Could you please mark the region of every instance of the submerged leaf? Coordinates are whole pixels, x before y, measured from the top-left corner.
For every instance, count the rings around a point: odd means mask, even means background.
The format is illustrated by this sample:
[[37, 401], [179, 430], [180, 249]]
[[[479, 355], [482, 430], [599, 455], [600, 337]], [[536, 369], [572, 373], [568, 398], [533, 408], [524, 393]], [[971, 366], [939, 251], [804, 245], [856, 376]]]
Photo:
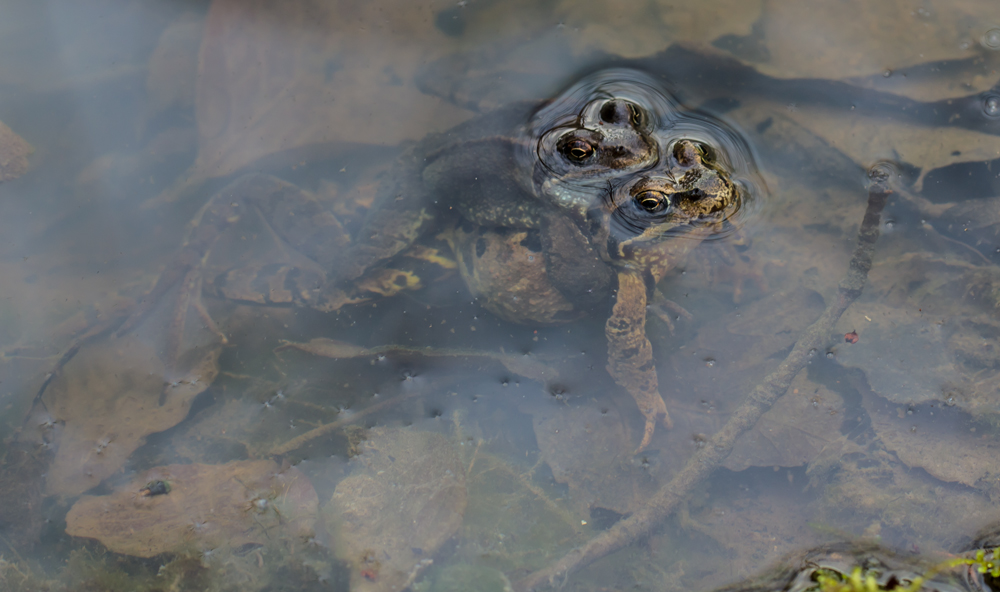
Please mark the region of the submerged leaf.
[[216, 377], [219, 348], [202, 349], [201, 357], [186, 376], [170, 384], [165, 384], [166, 366], [149, 343], [132, 335], [84, 346], [66, 365], [45, 391], [42, 400], [49, 414], [63, 424], [55, 432], [56, 455], [49, 472], [46, 485], [47, 493], [66, 497], [76, 495], [93, 487], [122, 467], [132, 452], [145, 442], [145, 436], [171, 428], [186, 417], [194, 397], [203, 391]]
[[824, 447], [838, 439], [843, 418], [844, 402], [840, 395], [822, 385], [809, 381], [806, 370], [796, 376], [785, 395], [756, 423], [753, 429], [741, 436], [736, 445], [724, 464], [726, 468], [737, 471], [753, 466], [771, 466], [794, 467], [809, 463], [817, 456]]
[[887, 449], [895, 453], [906, 466], [922, 468], [936, 478], [944, 481], [961, 483], [971, 487], [984, 486], [993, 488], [1000, 471], [996, 461], [1000, 448], [994, 438], [984, 438], [966, 426], [968, 418], [956, 409], [937, 406], [901, 406], [877, 397], [865, 398], [864, 405], [871, 418], [872, 427]]
[[33, 151], [32, 146], [0, 121], [0, 182], [11, 180], [23, 175], [28, 169], [28, 157]]
[[[414, 72], [440, 49], [443, 35], [434, 29], [422, 5], [387, 5], [383, 2], [354, 3], [295, 0], [277, 4], [263, 1], [217, 0], [212, 3], [205, 21], [199, 57], [195, 107], [199, 138], [198, 160], [179, 182], [174, 191], [196, 186], [206, 179], [228, 175], [264, 156], [331, 142], [394, 145], [403, 140], [421, 138], [430, 127], [447, 128], [462, 117], [459, 111], [419, 92], [411, 82]], [[178, 196], [169, 191], [160, 197], [167, 202]], [[374, 26], [357, 27], [358, 22], [379, 23]], [[411, 46], [419, 46], [421, 51], [408, 51]]]
[[645, 499], [655, 492], [656, 482], [651, 480], [640, 459], [634, 459], [629, 453], [634, 445], [626, 427], [615, 408], [584, 404], [569, 407], [542, 405], [530, 409], [535, 434], [542, 457], [551, 469], [555, 481], [568, 485], [570, 503], [578, 515], [587, 516], [606, 509], [623, 516], [641, 507]]
[[223, 465], [188, 464], [156, 467], [139, 475], [110, 495], [81, 497], [67, 515], [67, 534], [96, 539], [113, 551], [140, 557], [151, 557], [164, 553], [196, 549], [204, 551], [226, 546], [236, 548], [246, 545], [261, 545], [273, 537], [310, 537], [317, 516], [318, 500], [312, 485], [302, 473], [293, 467], [285, 468], [270, 460], [233, 461]]
[[394, 592], [407, 588], [429, 563], [434, 554], [460, 527], [467, 502], [465, 471], [455, 449], [444, 436], [429, 432], [420, 432], [402, 428], [376, 428], [371, 430], [360, 455], [352, 460], [355, 472], [339, 483], [332, 497], [323, 510], [328, 529], [334, 534], [334, 545], [337, 556], [351, 565], [351, 590], [374, 592]]

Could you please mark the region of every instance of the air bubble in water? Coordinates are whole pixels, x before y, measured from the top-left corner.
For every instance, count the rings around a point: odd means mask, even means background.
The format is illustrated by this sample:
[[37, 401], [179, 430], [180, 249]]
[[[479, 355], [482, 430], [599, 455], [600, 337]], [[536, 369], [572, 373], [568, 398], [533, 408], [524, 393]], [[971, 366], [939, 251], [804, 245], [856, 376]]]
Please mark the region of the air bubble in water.
[[992, 28], [983, 35], [982, 44], [987, 48], [996, 50], [1000, 48], [1000, 28]]
[[987, 116], [992, 117], [1000, 116], [1000, 96], [990, 95], [984, 101], [984, 111]]

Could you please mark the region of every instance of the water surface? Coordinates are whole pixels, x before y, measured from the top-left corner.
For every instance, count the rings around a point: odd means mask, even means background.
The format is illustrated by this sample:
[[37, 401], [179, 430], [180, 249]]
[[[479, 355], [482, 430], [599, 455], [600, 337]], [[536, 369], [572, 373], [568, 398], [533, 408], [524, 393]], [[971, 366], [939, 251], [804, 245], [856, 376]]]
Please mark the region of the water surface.
[[[997, 370], [1000, 369], [1000, 142], [995, 101], [1000, 96], [1000, 23], [991, 2], [8, 2], [0, 23], [0, 120], [35, 147], [24, 176], [0, 185], [0, 580], [10, 589], [400, 589], [392, 556], [353, 547], [340, 521], [363, 477], [377, 481], [399, 443], [428, 437], [427, 452], [411, 462], [439, 494], [433, 527], [401, 535], [412, 564], [414, 590], [451, 590], [472, 580], [501, 587], [553, 562], [641, 506], [729, 417], [835, 297], [866, 205], [866, 169], [891, 162], [897, 189], [884, 214], [869, 284], [789, 390], [685, 504], [648, 538], [581, 571], [569, 579], [579, 589], [710, 589], [753, 574], [778, 557], [834, 538], [878, 538], [889, 546], [918, 552], [955, 551], [984, 524], [997, 521]], [[673, 426], [634, 456], [644, 423], [633, 401], [607, 372], [606, 312], [557, 327], [514, 324], [483, 310], [455, 270], [447, 242], [430, 236], [394, 264], [422, 288], [345, 306], [338, 313], [221, 297], [219, 274], [268, 266], [309, 268], [260, 216], [245, 216], [212, 245], [201, 283], [170, 289], [141, 322], [120, 334], [113, 333], [175, 259], [190, 221], [213, 194], [244, 172], [270, 173], [307, 191], [349, 228], [358, 227], [381, 179], [402, 151], [429, 135], [517, 101], [545, 101], [602, 67], [634, 68], [660, 82], [682, 108], [719, 122], [754, 157], [752, 206], [731, 230], [701, 244], [657, 286], [670, 302], [663, 317], [650, 314], [647, 332]], [[231, 524], [203, 515], [174, 515], [181, 532], [155, 531], [167, 554], [139, 550], [139, 541], [123, 536], [117, 544], [66, 518], [92, 497], [127, 493], [119, 531], [136, 528], [128, 512], [192, 495], [233, 492]], [[281, 344], [325, 338], [339, 341], [334, 358], [310, 354]], [[148, 477], [170, 465], [227, 466], [200, 477]], [[147, 481], [179, 479], [169, 494], [143, 494]], [[381, 490], [357, 498], [410, 507]]]

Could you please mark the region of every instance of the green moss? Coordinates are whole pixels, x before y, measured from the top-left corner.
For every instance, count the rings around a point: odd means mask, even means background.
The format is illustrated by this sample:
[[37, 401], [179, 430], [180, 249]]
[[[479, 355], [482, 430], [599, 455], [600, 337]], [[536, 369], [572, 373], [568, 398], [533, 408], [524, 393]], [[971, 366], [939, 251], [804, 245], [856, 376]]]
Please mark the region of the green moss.
[[[924, 585], [938, 575], [960, 566], [970, 566], [980, 574], [995, 578], [1000, 577], [1000, 547], [988, 551], [981, 549], [969, 555], [948, 560], [935, 565], [919, 576], [908, 582], [893, 582], [891, 590], [895, 592], [918, 592], [923, 589]], [[817, 585], [805, 592], [882, 592], [889, 589], [878, 581], [880, 575], [877, 571], [854, 567], [850, 574], [843, 574], [835, 570], [825, 568], [817, 570], [813, 577]]]

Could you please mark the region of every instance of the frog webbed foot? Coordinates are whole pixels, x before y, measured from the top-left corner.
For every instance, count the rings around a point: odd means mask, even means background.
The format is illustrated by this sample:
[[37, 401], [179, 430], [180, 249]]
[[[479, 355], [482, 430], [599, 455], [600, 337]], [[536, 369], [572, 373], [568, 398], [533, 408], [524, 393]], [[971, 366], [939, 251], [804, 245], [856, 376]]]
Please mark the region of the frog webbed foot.
[[674, 321], [683, 318], [689, 321], [693, 319], [693, 315], [680, 305], [673, 301], [666, 298], [658, 288], [654, 293], [653, 301], [647, 305], [647, 310], [652, 313], [661, 321], [666, 324], [671, 334], [674, 332]]
[[606, 324], [606, 334], [608, 341], [609, 360], [607, 369], [616, 382], [627, 390], [634, 400], [645, 419], [643, 438], [636, 451], [636, 455], [650, 444], [657, 423], [662, 422], [665, 427], [672, 428], [672, 422], [659, 390], [656, 370], [652, 355], [652, 346], [645, 334], [646, 305], [647, 301], [645, 284], [639, 275], [628, 271], [618, 273], [618, 293], [611, 315]]

